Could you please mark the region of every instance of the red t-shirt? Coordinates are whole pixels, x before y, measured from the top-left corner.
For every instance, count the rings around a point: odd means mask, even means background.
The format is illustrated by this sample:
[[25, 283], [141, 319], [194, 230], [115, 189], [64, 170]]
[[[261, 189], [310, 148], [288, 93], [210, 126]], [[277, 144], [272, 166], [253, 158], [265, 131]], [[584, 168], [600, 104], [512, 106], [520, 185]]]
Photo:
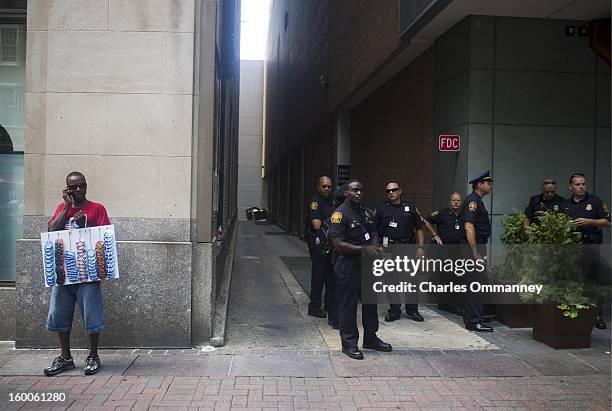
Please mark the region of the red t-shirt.
[[[76, 208], [69, 208], [63, 225], [65, 229], [69, 229], [70, 218], [81, 209], [86, 216], [87, 227], [110, 225], [111, 223], [105, 208], [102, 204], [90, 201], [86, 205]], [[55, 219], [62, 211], [65, 207], [65, 203], [60, 203], [49, 223]], [[85, 228], [84, 227], [76, 227], [78, 228]]]

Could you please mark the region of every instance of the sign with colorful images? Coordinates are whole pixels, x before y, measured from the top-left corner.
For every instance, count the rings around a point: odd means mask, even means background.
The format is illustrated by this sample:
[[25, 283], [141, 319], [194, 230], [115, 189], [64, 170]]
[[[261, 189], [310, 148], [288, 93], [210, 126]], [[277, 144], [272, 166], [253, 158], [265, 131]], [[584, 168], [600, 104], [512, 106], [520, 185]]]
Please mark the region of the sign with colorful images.
[[44, 274], [44, 282], [47, 287], [97, 281], [101, 279], [117, 279], [119, 276], [114, 225], [65, 230], [41, 233], [41, 240]]

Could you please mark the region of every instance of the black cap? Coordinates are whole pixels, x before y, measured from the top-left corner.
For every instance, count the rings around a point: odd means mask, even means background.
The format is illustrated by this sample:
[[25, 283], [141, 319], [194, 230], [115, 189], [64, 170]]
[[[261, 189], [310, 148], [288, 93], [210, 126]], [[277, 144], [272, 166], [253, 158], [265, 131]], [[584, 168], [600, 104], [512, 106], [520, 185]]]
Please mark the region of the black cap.
[[467, 183], [472, 184], [479, 182], [488, 181], [493, 182], [493, 178], [490, 175], [490, 170], [487, 170], [482, 172], [478, 175], [473, 178]]

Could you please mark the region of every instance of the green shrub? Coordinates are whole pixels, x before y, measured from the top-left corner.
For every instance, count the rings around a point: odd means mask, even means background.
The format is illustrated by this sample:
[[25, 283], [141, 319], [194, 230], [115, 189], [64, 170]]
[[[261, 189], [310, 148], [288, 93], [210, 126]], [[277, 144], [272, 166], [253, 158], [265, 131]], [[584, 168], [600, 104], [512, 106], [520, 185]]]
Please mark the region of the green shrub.
[[601, 294], [602, 290], [584, 280], [583, 271], [581, 267], [582, 253], [580, 233], [575, 231], [575, 227], [570, 217], [564, 213], [546, 212], [538, 217], [538, 224], [531, 224], [526, 230], [523, 224], [523, 213], [515, 209], [512, 214], [504, 216], [502, 223], [504, 230], [501, 240], [506, 246], [506, 253], [497, 271], [501, 279], [517, 281], [522, 284], [545, 284], [541, 294], [521, 294], [523, 301], [539, 303], [554, 302], [564, 315], [573, 318], [578, 316], [579, 310], [591, 308], [596, 295]]

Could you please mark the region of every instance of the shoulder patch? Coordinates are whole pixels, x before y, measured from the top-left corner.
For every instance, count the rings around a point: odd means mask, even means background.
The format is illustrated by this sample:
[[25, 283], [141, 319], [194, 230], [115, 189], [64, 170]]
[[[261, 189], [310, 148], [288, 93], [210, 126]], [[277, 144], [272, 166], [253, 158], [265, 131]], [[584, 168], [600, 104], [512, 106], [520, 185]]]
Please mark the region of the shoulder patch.
[[431, 213], [431, 217], [435, 217], [435, 216], [439, 215], [440, 212], [438, 211], [434, 211]]
[[310, 209], [313, 210], [317, 210], [318, 208], [318, 203], [315, 201], [314, 201], [310, 203]]
[[342, 219], [342, 213], [337, 211], [331, 215], [331, 223], [334, 224], [340, 224]]
[[469, 203], [468, 208], [470, 212], [472, 212], [476, 211], [477, 207], [477, 203], [473, 201]]

